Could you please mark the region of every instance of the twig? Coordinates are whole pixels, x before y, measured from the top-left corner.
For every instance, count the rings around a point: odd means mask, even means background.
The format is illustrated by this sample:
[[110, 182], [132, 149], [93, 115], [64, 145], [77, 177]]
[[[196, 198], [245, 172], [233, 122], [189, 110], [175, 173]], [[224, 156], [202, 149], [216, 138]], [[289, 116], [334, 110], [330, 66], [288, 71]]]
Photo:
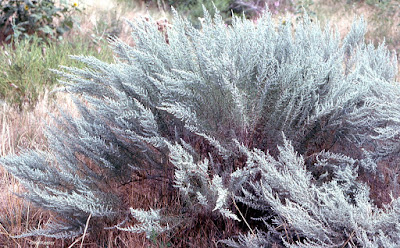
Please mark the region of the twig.
[[344, 248], [347, 244], [348, 243], [352, 240], [353, 234], [354, 236], [355, 231], [353, 231], [348, 238], [344, 244], [343, 244], [342, 248]]
[[234, 197], [232, 193], [231, 197], [235, 207], [239, 213], [245, 223], [253, 235], [255, 235], [254, 231], [252, 229], [244, 217], [237, 205], [234, 199]]
[[67, 247], [70, 248], [71, 248], [83, 238], [83, 236], [80, 237], [73, 242], [70, 246]]
[[88, 228], [89, 221], [91, 217], [91, 214], [90, 214], [87, 220], [83, 235], [82, 236], [82, 241], [80, 247], [80, 248], [84, 247], [83, 246], [84, 239]]
[[[283, 227], [285, 231], [286, 237], [288, 242], [290, 243], [291, 242], [290, 238], [291, 239], [289, 236], [289, 234], [286, 227], [287, 226], [286, 222], [282, 222], [284, 223], [283, 226]], [[292, 241], [293, 243], [293, 240]]]
[[70, 246], [67, 247], [70, 248], [71, 248], [77, 243], [81, 240], [81, 243], [80, 248], [84, 247], [83, 246], [84, 239], [86, 234], [90, 218], [91, 218], [91, 214], [90, 214], [87, 220], [83, 235], [75, 240]]
[[0, 234], [4, 234], [9, 237], [8, 238], [12, 240], [18, 247], [21, 247], [21, 245], [15, 241], [13, 237], [11, 237], [11, 235], [9, 233], [1, 223], [0, 222], [0, 226], [4, 231], [5, 232], [0, 232]]

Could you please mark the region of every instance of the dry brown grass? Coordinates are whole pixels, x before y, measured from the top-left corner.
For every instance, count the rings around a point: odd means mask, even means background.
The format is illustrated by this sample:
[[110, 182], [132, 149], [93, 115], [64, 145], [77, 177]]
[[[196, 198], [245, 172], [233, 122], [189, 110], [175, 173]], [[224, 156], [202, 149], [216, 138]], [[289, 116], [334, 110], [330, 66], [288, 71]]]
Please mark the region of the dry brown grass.
[[108, 0], [100, 1], [88, 0], [90, 1], [85, 1], [82, 7], [83, 13], [80, 17], [80, 27], [71, 31], [70, 36], [83, 35], [97, 41], [101, 40], [105, 40], [110, 36], [116, 36], [127, 43], [132, 45], [131, 30], [126, 20], [132, 21], [139, 17], [151, 15], [155, 20], [164, 19], [171, 20], [172, 16], [170, 13], [158, 8], [150, 7], [143, 1], [136, 1], [132, 0], [128, 6], [125, 4], [119, 3], [115, 0]]
[[[50, 121], [47, 112], [52, 107], [48, 103], [48, 94], [45, 93], [37, 104], [33, 109], [24, 109], [22, 110], [12, 107], [4, 102], [1, 106], [0, 113], [0, 155], [2, 156], [20, 153], [21, 149], [46, 149], [46, 142], [43, 133], [44, 121]], [[0, 240], [0, 244], [7, 245], [5, 244], [26, 247], [30, 239], [18, 240], [11, 237], [38, 225], [42, 223], [49, 217], [48, 213], [35, 208], [29, 203], [14, 194], [23, 194], [23, 189], [16, 179], [11, 176], [10, 174], [0, 167], [0, 174], [1, 178], [0, 185], [0, 227], [1, 233]]]
[[355, 17], [362, 17], [367, 21], [368, 27], [367, 25], [366, 42], [372, 41], [375, 45], [386, 40], [389, 49], [396, 50], [398, 54], [400, 51], [400, 33], [398, 28], [400, 25], [400, 3], [397, 1], [391, 1], [391, 3], [386, 6], [377, 4], [373, 5], [369, 4], [365, 1], [352, 1], [354, 4], [347, 4], [346, 1], [332, 0], [314, 0], [315, 4], [312, 9], [316, 12], [318, 19], [323, 23], [329, 22], [337, 27], [341, 35], [343, 36], [347, 34]]

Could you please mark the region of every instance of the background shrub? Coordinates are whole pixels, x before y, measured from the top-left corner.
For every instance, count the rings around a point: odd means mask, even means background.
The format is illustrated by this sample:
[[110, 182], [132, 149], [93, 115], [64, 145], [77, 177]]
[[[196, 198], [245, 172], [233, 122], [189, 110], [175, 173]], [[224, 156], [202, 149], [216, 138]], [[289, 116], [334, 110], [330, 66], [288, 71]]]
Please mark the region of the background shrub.
[[72, 28], [74, 24], [73, 13], [79, 11], [78, 6], [76, 2], [70, 6], [63, 4], [60, 6], [56, 6], [55, 1], [51, 0], [28, 1], [20, 0], [5, 0], [0, 3], [0, 31], [2, 34], [0, 41], [7, 41], [14, 37], [14, 39], [25, 37], [34, 34], [42, 38], [60, 38], [64, 33]]
[[240, 16], [244, 15], [249, 19], [258, 17], [267, 9], [274, 14], [290, 11], [295, 11], [302, 12], [302, 7], [306, 8], [309, 13], [311, 12], [308, 6], [312, 5], [312, 1], [298, 1], [300, 2], [289, 0], [265, 0], [261, 1], [245, 0], [220, 0], [214, 1], [192, 0], [171, 0], [167, 1], [150, 1], [155, 5], [164, 9], [170, 10], [171, 6], [184, 15], [191, 21], [196, 28], [200, 28], [200, 22], [203, 16], [203, 6], [209, 11], [211, 15], [215, 15], [214, 6], [218, 9], [221, 16], [228, 25], [232, 20], [232, 14]]

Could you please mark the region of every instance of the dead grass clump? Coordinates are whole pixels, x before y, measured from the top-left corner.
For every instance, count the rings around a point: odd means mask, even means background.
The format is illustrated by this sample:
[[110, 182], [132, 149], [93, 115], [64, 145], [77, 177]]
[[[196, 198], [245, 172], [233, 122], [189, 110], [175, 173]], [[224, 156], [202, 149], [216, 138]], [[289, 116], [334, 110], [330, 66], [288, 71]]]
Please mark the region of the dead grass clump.
[[131, 27], [128, 25], [127, 20], [132, 21], [139, 17], [151, 15], [155, 20], [171, 20], [171, 14], [159, 8], [151, 8], [143, 1], [133, 1], [124, 3], [114, 0], [107, 0], [105, 1], [86, 1], [82, 7], [83, 11], [79, 18], [79, 27], [71, 30], [69, 35], [65, 38], [81, 35], [88, 37], [96, 43], [107, 40], [110, 36], [113, 37], [115, 36], [122, 40], [128, 44], [133, 45], [131, 34]]
[[[47, 111], [52, 107], [48, 103], [48, 96], [47, 91], [41, 98], [33, 109], [25, 108], [21, 110], [6, 103], [1, 103], [0, 116], [0, 152], [2, 156], [20, 153], [24, 149], [40, 149], [45, 150], [47, 146], [43, 131], [44, 125], [44, 121], [50, 121]], [[0, 244], [5, 244], [21, 247], [26, 247], [33, 240], [29, 239], [18, 240], [11, 237], [14, 235], [18, 235], [45, 222], [49, 219], [50, 214], [42, 210], [35, 208], [32, 204], [17, 196], [24, 193], [24, 189], [15, 178], [1, 167], [0, 168], [0, 230]]]

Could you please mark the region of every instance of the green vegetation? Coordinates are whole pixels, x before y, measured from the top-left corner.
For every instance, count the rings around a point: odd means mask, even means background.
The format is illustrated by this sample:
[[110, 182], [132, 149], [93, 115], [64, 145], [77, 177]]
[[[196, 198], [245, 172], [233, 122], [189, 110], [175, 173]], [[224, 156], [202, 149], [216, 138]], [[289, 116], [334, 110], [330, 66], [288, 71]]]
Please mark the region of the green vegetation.
[[74, 25], [74, 20], [73, 15], [80, 11], [76, 2], [69, 6], [61, 3], [58, 7], [53, 0], [30, 1], [16, 0], [5, 0], [0, 3], [0, 27], [3, 34], [2, 38], [6, 40], [24, 38], [34, 34], [44, 39], [53, 38], [61, 38], [63, 34], [71, 29]]
[[[39, 96], [46, 88], [50, 88], [56, 84], [57, 78], [55, 74], [50, 71], [50, 69], [55, 69], [60, 65], [76, 66], [80, 68], [81, 64], [68, 58], [71, 55], [84, 54], [88, 56], [94, 56], [110, 62], [113, 58], [107, 43], [102, 41], [95, 46], [94, 43], [77, 36], [71, 41], [66, 41], [46, 43], [40, 42], [39, 38], [32, 36], [31, 38], [18, 41], [13, 44], [3, 46], [0, 55], [0, 72], [0, 97], [6, 100], [10, 103], [20, 106], [27, 104], [31, 105], [35, 103]], [[97, 52], [101, 50], [101, 54]]]
[[178, 12], [188, 16], [190, 21], [198, 28], [200, 24], [199, 18], [203, 17], [203, 5], [208, 10], [209, 10], [211, 15], [215, 15], [214, 7], [214, 3], [216, 8], [220, 11], [221, 16], [226, 20], [231, 19], [231, 15], [230, 6], [232, 0], [218, 0], [214, 1], [196, 0], [170, 0], [167, 5], [174, 6]]
[[106, 39], [99, 40], [91, 39], [86, 35], [82, 36], [77, 35], [64, 41], [62, 36], [76, 24], [77, 14], [81, 13], [77, 2], [69, 3], [62, 1], [56, 5], [55, 1], [51, 0], [33, 1], [7, 0], [0, 3], [0, 43], [4, 43], [0, 48], [0, 98], [12, 104], [19, 106], [26, 105], [31, 106], [35, 104], [39, 96], [47, 89], [51, 89], [57, 82], [57, 77], [49, 70], [56, 68], [60, 65], [73, 65], [80, 67], [79, 63], [70, 60], [68, 55], [84, 54], [88, 56], [94, 56], [109, 61], [113, 59]]

